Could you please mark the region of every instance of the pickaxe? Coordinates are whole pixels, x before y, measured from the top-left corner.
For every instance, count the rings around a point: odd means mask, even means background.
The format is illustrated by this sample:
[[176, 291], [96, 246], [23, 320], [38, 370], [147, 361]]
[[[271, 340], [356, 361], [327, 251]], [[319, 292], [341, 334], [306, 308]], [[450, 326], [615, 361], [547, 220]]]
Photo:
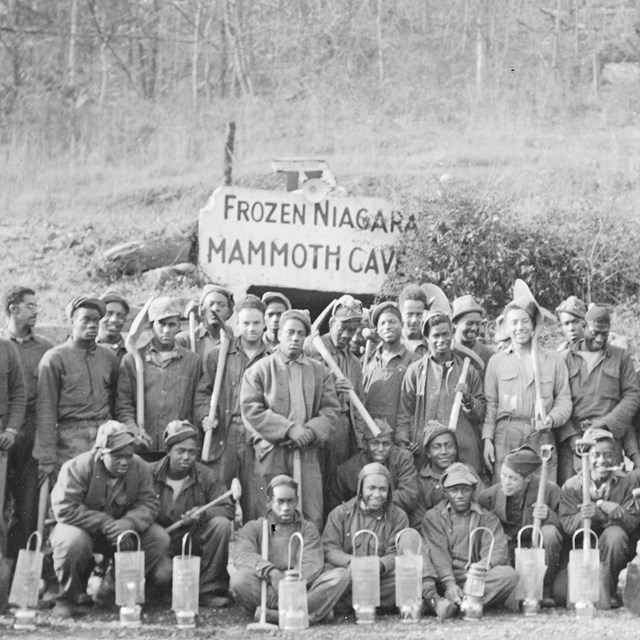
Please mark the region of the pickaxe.
[[[477, 364], [481, 371], [484, 369], [484, 361], [472, 350], [457, 342], [452, 344], [452, 350], [464, 356], [463, 367], [457, 384], [466, 384], [466, 381], [471, 361], [472, 360]], [[456, 430], [463, 397], [462, 391], [458, 391], [455, 396], [451, 412], [448, 426], [449, 430], [454, 431]]]

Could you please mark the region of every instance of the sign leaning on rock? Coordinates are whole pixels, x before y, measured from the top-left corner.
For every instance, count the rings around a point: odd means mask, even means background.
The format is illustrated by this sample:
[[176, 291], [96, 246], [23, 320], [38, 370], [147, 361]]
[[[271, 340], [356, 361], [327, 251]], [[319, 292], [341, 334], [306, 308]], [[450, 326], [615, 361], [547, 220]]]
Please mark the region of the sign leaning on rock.
[[216, 189], [199, 215], [199, 258], [201, 267], [210, 279], [236, 289], [247, 289], [254, 284], [323, 291], [339, 291], [347, 289], [354, 294], [377, 294], [388, 274], [394, 270], [396, 262], [394, 246], [401, 233], [415, 228], [415, 219], [393, 208], [391, 204], [383, 200], [370, 198], [331, 196], [313, 204], [298, 192], [277, 192], [226, 187]]

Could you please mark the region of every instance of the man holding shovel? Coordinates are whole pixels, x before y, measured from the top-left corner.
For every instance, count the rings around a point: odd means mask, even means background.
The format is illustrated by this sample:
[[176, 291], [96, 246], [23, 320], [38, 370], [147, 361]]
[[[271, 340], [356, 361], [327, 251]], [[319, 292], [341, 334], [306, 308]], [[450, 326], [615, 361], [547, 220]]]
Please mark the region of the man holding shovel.
[[637, 485], [637, 479], [632, 476], [627, 476], [616, 468], [616, 457], [614, 437], [608, 430], [591, 427], [584, 432], [582, 440], [589, 445], [588, 459], [590, 483], [588, 489], [590, 502], [583, 502], [583, 473], [578, 473], [568, 480], [563, 487], [559, 510], [560, 522], [566, 535], [571, 536], [582, 527], [585, 519], [591, 521], [591, 527], [599, 537], [600, 571], [602, 589], [600, 609], [621, 606], [616, 594], [618, 575], [634, 554], [630, 542], [640, 522], [640, 515], [634, 505], [633, 490]]
[[255, 471], [258, 490], [266, 499], [266, 488], [276, 475], [285, 474], [293, 476], [299, 459], [301, 484], [300, 491], [302, 515], [321, 529], [323, 525], [323, 488], [321, 468], [321, 458], [324, 444], [329, 441], [341, 419], [340, 408], [332, 376], [322, 364], [303, 354], [303, 343], [312, 330], [308, 314], [300, 310], [288, 310], [281, 317], [280, 343], [276, 352], [251, 366], [244, 374], [240, 396], [240, 403], [243, 421], [273, 447], [265, 449], [260, 443], [256, 450]]
[[167, 453], [166, 457], [154, 463], [151, 468], [155, 490], [159, 498], [160, 508], [156, 522], [166, 528], [178, 522], [182, 525], [170, 532], [169, 554], [163, 560], [163, 576], [168, 579], [171, 575], [171, 558], [181, 552], [182, 537], [188, 532], [191, 536], [195, 554], [201, 556], [200, 588], [200, 606], [220, 607], [229, 606], [228, 591], [227, 556], [231, 530], [230, 523], [233, 519], [235, 510], [231, 499], [227, 498], [196, 516], [193, 511], [223, 496], [227, 488], [219, 482], [213, 472], [205, 465], [197, 462], [198, 444], [198, 431], [190, 422], [177, 420], [169, 423], [164, 433], [164, 443]]

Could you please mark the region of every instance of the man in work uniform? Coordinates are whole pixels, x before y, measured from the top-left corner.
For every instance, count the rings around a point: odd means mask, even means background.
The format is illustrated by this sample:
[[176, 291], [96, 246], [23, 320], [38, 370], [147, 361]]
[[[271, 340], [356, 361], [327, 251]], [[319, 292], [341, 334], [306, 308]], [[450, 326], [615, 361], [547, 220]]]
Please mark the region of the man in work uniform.
[[102, 294], [99, 298], [105, 306], [105, 314], [100, 321], [98, 335], [96, 342], [101, 345], [113, 351], [118, 359], [119, 364], [126, 353], [125, 341], [121, 333], [130, 310], [128, 302], [118, 293], [112, 290], [108, 290]]
[[264, 304], [255, 296], [249, 295], [238, 302], [236, 309], [239, 333], [231, 342], [226, 360], [216, 415], [213, 419], [209, 418], [210, 403], [220, 355], [220, 348], [216, 347], [208, 356], [203, 368], [203, 376], [198, 386], [196, 396], [196, 422], [202, 424], [204, 430], [213, 429], [208, 463], [224, 485], [229, 486], [233, 477], [239, 477], [243, 488], [242, 503], [246, 519], [253, 519], [259, 515], [253, 508], [255, 499], [253, 450], [250, 445], [252, 437], [242, 422], [240, 403], [240, 390], [242, 379], [246, 370], [271, 353], [269, 348], [262, 340], [264, 325]]
[[330, 510], [354, 497], [357, 493], [359, 473], [364, 466], [373, 462], [381, 464], [387, 468], [389, 472], [394, 503], [401, 508], [408, 514], [415, 508], [418, 494], [417, 475], [413, 457], [409, 451], [394, 444], [393, 439], [393, 433], [389, 424], [383, 420], [376, 418], [375, 422], [380, 429], [380, 434], [376, 436], [365, 426], [363, 450], [357, 453], [351, 458], [337, 467], [335, 475], [331, 480], [331, 489], [328, 500]]
[[[511, 564], [515, 563], [515, 551], [518, 534], [521, 528], [533, 524], [535, 519], [541, 520], [542, 543], [545, 553], [545, 559], [547, 568], [544, 579], [542, 607], [556, 606], [553, 597], [553, 585], [558, 570], [563, 540], [558, 512], [561, 496], [560, 486], [552, 482], [547, 482], [543, 504], [536, 503], [540, 477], [536, 472], [542, 463], [537, 453], [527, 445], [523, 446], [510, 452], [504, 460], [501, 471], [501, 482], [481, 491], [477, 496], [477, 500], [481, 507], [494, 513], [499, 518], [508, 540]], [[532, 536], [531, 529], [522, 534], [523, 546], [528, 546]]]
[[[158, 499], [154, 491], [151, 472], [147, 464], [134, 453], [135, 434], [124, 425], [113, 420], [100, 425], [93, 450], [82, 453], [63, 465], [51, 495], [51, 503], [56, 522], [50, 538], [54, 565], [60, 587], [60, 592], [51, 616], [59, 618], [72, 617], [76, 606], [86, 599], [86, 587], [93, 560], [92, 553], [101, 553], [111, 558], [115, 551], [118, 537], [127, 530], [133, 529], [140, 537], [141, 547], [145, 554], [145, 573], [150, 580], [161, 580], [157, 573], [162, 559], [167, 553], [168, 536], [160, 526], [154, 523], [159, 507]], [[136, 543], [134, 536], [125, 536], [120, 543], [121, 550], [133, 550]]]
[[[543, 321], [542, 311], [533, 297], [523, 296], [508, 304], [505, 310], [505, 325], [511, 336], [511, 345], [491, 358], [485, 375], [484, 386], [487, 403], [487, 410], [482, 431], [485, 465], [492, 471], [494, 484], [499, 482], [502, 463], [508, 452], [526, 443], [539, 452], [541, 444], [555, 444], [555, 432], [567, 422], [571, 413], [571, 398], [567, 370], [563, 356], [555, 351], [538, 350], [538, 364], [541, 399], [546, 415], [544, 420], [536, 418], [536, 397], [533, 355], [533, 340], [535, 328]], [[557, 470], [557, 457], [554, 452], [549, 468], [549, 478], [555, 482]]]
[[[504, 603], [514, 590], [517, 582], [515, 570], [509, 564], [507, 539], [497, 516], [481, 508], [473, 499], [478, 479], [474, 471], [463, 463], [454, 463], [448, 467], [442, 476], [441, 481], [447, 498], [425, 514], [422, 525], [422, 535], [431, 552], [431, 557], [437, 573], [438, 585], [442, 596], [458, 607], [462, 601], [462, 589], [466, 580], [467, 566], [479, 563], [482, 567], [489, 561], [489, 569], [485, 575], [484, 607]], [[472, 554], [469, 558], [469, 544], [470, 532], [477, 527], [487, 527], [493, 534], [495, 543], [489, 560], [488, 556], [492, 538], [482, 531], [475, 535]]]
[[[268, 510], [265, 516], [248, 522], [238, 533], [233, 561], [236, 570], [231, 579], [231, 590], [239, 604], [259, 619], [261, 580], [267, 580], [266, 619], [270, 622], [278, 624], [278, 587], [288, 567], [288, 547], [291, 536], [295, 533], [301, 533], [304, 543], [301, 566], [298, 563], [298, 543], [291, 544], [295, 560], [295, 567], [306, 582], [309, 620], [312, 624], [332, 620], [333, 608], [348, 585], [348, 570], [337, 567], [324, 572], [324, 553], [319, 533], [315, 525], [300, 516], [296, 509], [298, 502], [298, 485], [293, 479], [285, 475], [277, 475], [271, 481], [267, 489]], [[261, 553], [264, 518], [268, 521], [268, 558], [264, 559]]]
[[633, 428], [633, 419], [640, 406], [640, 388], [632, 360], [627, 351], [608, 344], [608, 340], [611, 322], [609, 309], [592, 305], [586, 313], [583, 338], [570, 345], [564, 354], [568, 370], [573, 407], [570, 421], [560, 429], [560, 458], [562, 465], [561, 479], [565, 480], [573, 475], [575, 442], [588, 427], [606, 429], [612, 433], [616, 447], [616, 464], [622, 463], [622, 449], [637, 464], [640, 460], [636, 438]]
[[483, 344], [479, 338], [480, 330], [483, 320], [486, 314], [484, 309], [477, 303], [471, 295], [464, 295], [453, 300], [452, 305], [452, 314], [451, 318], [454, 332], [454, 343], [457, 343], [473, 351], [481, 358], [484, 363], [484, 368], [481, 369], [475, 361], [472, 361], [482, 378], [489, 360], [493, 356], [493, 351]]
[[112, 351], [98, 346], [95, 341], [98, 333], [99, 322], [105, 312], [104, 304], [97, 298], [78, 296], [67, 305], [66, 311], [73, 333], [68, 341], [51, 349], [44, 354], [39, 365], [36, 429], [33, 456], [38, 463], [40, 484], [48, 477], [53, 480], [64, 462], [91, 449], [95, 441], [98, 427], [111, 418], [114, 404], [118, 371], [117, 357]]
[[415, 284], [409, 284], [404, 287], [399, 296], [398, 305], [401, 313], [401, 317], [403, 324], [404, 342], [411, 351], [422, 357], [428, 353], [428, 345], [422, 332], [423, 318], [428, 306], [427, 295], [419, 285]]
[[198, 431], [190, 422], [177, 420], [169, 423], [164, 433], [164, 443], [167, 453], [166, 457], [154, 463], [151, 467], [155, 491], [159, 499], [160, 509], [155, 521], [165, 529], [179, 521], [184, 525], [171, 533], [168, 554], [165, 558], [163, 575], [168, 578], [172, 571], [172, 557], [182, 553], [182, 538], [188, 532], [191, 538], [194, 553], [201, 556], [199, 591], [200, 606], [220, 607], [229, 606], [227, 563], [229, 541], [231, 533], [231, 523], [234, 517], [234, 506], [229, 498], [198, 515], [192, 514], [196, 509], [209, 503], [226, 492], [226, 488], [208, 467], [196, 461], [198, 450]]
[[584, 302], [576, 296], [568, 296], [556, 309], [565, 341], [558, 346], [558, 352], [565, 352], [569, 347], [582, 339], [584, 334], [585, 318], [587, 308]]
[[[220, 333], [222, 329], [212, 311], [214, 309], [225, 323], [233, 315], [234, 307], [234, 298], [232, 292], [221, 286], [213, 284], [206, 284], [199, 297], [198, 308], [201, 319], [195, 330], [195, 350], [203, 364], [209, 354], [220, 342]], [[191, 349], [189, 331], [182, 331], [177, 334], [176, 339], [177, 344], [187, 349]]]
[[[636, 535], [640, 517], [634, 503], [632, 490], [637, 486], [637, 476], [624, 474], [620, 471], [613, 469], [616, 457], [614, 437], [607, 429], [591, 427], [584, 432], [583, 439], [591, 443], [589, 454], [590, 484], [589, 488], [590, 502], [583, 504], [583, 490], [582, 473], [576, 474], [563, 485], [559, 510], [560, 522], [566, 535], [571, 536], [582, 527], [584, 519], [591, 519], [591, 528], [598, 536], [599, 544], [601, 584], [606, 585], [598, 608], [618, 607], [620, 603], [616, 595], [618, 575], [627, 564], [633, 555], [631, 540]], [[576, 542], [578, 548], [581, 544], [579, 535]]]
[[421, 445], [424, 425], [430, 420], [435, 420], [443, 424], [448, 424], [456, 393], [462, 391], [462, 403], [456, 427], [459, 459], [474, 468], [480, 478], [484, 473], [481, 444], [480, 429], [485, 413], [485, 403], [480, 376], [474, 367], [470, 367], [464, 384], [459, 382], [463, 366], [463, 358], [451, 348], [452, 338], [452, 326], [450, 318], [442, 312], [431, 312], [424, 323], [424, 332], [429, 345], [429, 354], [410, 366], [404, 378], [396, 431], [396, 443], [409, 448], [416, 457], [416, 467], [421, 468], [425, 461]]
[[265, 306], [265, 321], [266, 329], [264, 333], [263, 339], [266, 344], [273, 352], [279, 343], [279, 332], [280, 320], [283, 313], [291, 308], [291, 304], [289, 300], [285, 295], [278, 292], [266, 292], [262, 297], [262, 301]]
[[283, 473], [293, 475], [294, 448], [298, 450], [301, 462], [302, 484], [300, 488], [303, 516], [321, 529], [323, 522], [323, 500], [321, 466], [322, 447], [330, 440], [341, 417], [334, 383], [328, 370], [320, 363], [303, 354], [304, 339], [312, 331], [308, 313], [298, 310], [288, 310], [281, 318], [280, 343], [276, 352], [256, 363], [245, 372], [241, 386], [240, 403], [243, 420], [248, 427], [258, 432], [262, 438], [274, 447], [268, 451], [256, 452], [255, 471], [259, 491], [266, 497], [266, 489], [273, 477]]
[[[9, 474], [8, 485], [13, 502], [13, 506], [7, 534], [8, 539], [7, 556], [16, 559], [19, 550], [25, 546], [28, 537], [37, 527], [37, 464], [32, 456], [36, 425], [36, 409], [38, 374], [38, 365], [44, 353], [53, 347], [53, 343], [33, 331], [37, 318], [37, 304], [35, 292], [28, 287], [14, 286], [5, 294], [4, 307], [8, 320], [3, 337], [13, 344], [17, 350], [23, 372], [26, 395], [26, 409], [24, 421], [16, 431], [16, 437], [9, 456]], [[8, 367], [8, 373], [12, 374], [16, 373], [11, 365], [10, 353], [8, 357], [2, 357], [1, 361]], [[15, 429], [18, 422], [17, 415], [6, 421], [14, 426], [3, 429]], [[14, 398], [16, 393], [2, 392], [2, 398]]]
[[403, 380], [409, 365], [418, 360], [419, 356], [407, 347], [402, 340], [402, 318], [399, 308], [394, 302], [386, 301], [376, 306], [372, 311], [371, 320], [381, 341], [376, 347], [364, 371], [364, 400], [365, 406], [373, 418], [379, 418], [387, 421], [392, 430], [395, 431]]
[[[144, 365], [144, 399], [145, 431], [139, 434], [140, 452], [146, 460], [154, 461], [164, 456], [163, 434], [165, 426], [172, 420], [193, 420], [196, 388], [201, 375], [200, 357], [177, 343], [175, 337], [179, 330], [180, 310], [172, 298], [161, 297], [154, 300], [149, 307], [148, 315], [152, 331], [152, 339], [148, 344], [139, 349]], [[127, 354], [121, 362], [117, 393], [116, 412], [117, 419], [136, 430], [137, 404], [137, 388], [135, 359], [132, 354]]]

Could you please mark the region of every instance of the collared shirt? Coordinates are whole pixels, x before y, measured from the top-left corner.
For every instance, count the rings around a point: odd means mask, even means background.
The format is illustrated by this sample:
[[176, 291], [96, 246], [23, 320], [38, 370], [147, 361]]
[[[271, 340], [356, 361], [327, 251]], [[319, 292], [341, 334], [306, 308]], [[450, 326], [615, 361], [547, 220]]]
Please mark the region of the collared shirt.
[[0, 431], [9, 430], [17, 433], [21, 431], [24, 421], [27, 398], [22, 367], [19, 355], [15, 345], [9, 340], [0, 339]]
[[403, 336], [402, 342], [405, 347], [411, 352], [416, 354], [420, 358], [421, 358], [429, 354], [429, 347], [428, 343], [424, 337], [419, 340], [410, 340], [404, 337]]
[[441, 473], [436, 472], [430, 463], [427, 463], [422, 466], [417, 475], [418, 485], [418, 494], [417, 505], [413, 512], [409, 514], [411, 526], [419, 530], [426, 512], [445, 499], [446, 495], [440, 481], [441, 477]]
[[124, 356], [127, 352], [126, 350], [124, 338], [120, 334], [118, 341], [114, 343], [104, 340], [100, 339], [100, 337], [96, 338], [96, 343], [102, 347], [110, 350], [114, 352], [118, 360], [118, 365]]
[[[195, 334], [195, 353], [200, 357], [203, 364], [209, 355], [220, 343], [220, 338], [216, 339], [212, 336], [204, 325], [201, 323], [196, 327]], [[189, 351], [191, 348], [189, 331], [181, 331], [176, 337], [176, 343]]]

